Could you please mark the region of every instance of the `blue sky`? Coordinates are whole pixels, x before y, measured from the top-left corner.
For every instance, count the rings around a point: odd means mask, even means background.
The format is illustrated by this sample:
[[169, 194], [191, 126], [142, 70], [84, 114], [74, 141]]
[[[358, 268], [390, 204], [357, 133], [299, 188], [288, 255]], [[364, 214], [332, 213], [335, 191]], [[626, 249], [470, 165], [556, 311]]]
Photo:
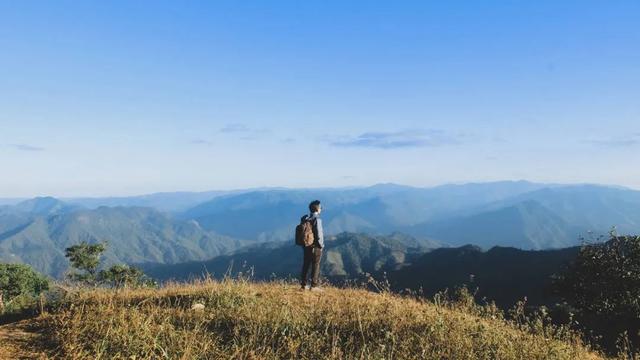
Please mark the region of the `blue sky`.
[[312, 187], [366, 185], [385, 181], [426, 187], [442, 183], [512, 179], [570, 183], [608, 183], [640, 188], [640, 1], [414, 1], [392, 2], [364, 1], [0, 1], [0, 197], [43, 195], [72, 196], [125, 195], [161, 191], [226, 189], [262, 186]]

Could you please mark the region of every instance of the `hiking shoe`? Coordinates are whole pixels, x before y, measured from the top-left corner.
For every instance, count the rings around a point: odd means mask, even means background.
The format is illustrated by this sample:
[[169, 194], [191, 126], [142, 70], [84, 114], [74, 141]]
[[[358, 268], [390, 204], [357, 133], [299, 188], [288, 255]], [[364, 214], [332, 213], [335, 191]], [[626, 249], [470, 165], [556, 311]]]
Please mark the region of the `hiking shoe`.
[[324, 289], [321, 288], [316, 286], [317, 287], [312, 287], [311, 286], [310, 291], [317, 292], [324, 292]]
[[304, 285], [306, 286], [301, 286], [300, 290], [303, 291], [311, 289], [312, 288], [308, 285]]

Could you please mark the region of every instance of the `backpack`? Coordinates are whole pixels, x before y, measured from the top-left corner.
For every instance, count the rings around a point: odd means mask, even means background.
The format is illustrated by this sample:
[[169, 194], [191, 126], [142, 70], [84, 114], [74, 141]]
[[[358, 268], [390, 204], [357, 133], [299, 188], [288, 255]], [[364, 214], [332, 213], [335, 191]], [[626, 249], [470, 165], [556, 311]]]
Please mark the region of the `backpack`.
[[313, 219], [306, 215], [301, 218], [300, 224], [296, 226], [295, 241], [296, 245], [307, 247], [312, 246], [315, 240], [313, 232]]

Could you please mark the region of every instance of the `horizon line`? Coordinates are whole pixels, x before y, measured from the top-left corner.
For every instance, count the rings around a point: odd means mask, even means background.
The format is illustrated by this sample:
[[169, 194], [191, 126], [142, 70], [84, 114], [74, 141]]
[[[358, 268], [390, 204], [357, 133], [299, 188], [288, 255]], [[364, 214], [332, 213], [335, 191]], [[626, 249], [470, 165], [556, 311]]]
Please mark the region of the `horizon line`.
[[365, 185], [326, 186], [310, 187], [265, 186], [261, 186], [242, 188], [199, 190], [184, 190], [162, 191], [143, 193], [136, 193], [125, 195], [62, 195], [42, 194], [27, 196], [0, 196], [0, 200], [5, 201], [16, 201], [40, 198], [54, 198], [62, 200], [102, 199], [135, 198], [174, 194], [193, 194], [222, 193], [226, 194], [256, 192], [263, 191], [320, 191], [362, 189], [372, 188], [378, 186], [393, 186], [417, 189], [432, 189], [447, 186], [460, 186], [505, 183], [527, 183], [536, 185], [557, 187], [570, 186], [594, 186], [623, 189], [635, 191], [640, 191], [638, 188], [616, 184], [581, 182], [574, 183], [534, 181], [523, 179], [516, 180], [474, 181], [447, 182], [434, 185], [422, 186], [413, 185], [391, 182], [381, 182]]

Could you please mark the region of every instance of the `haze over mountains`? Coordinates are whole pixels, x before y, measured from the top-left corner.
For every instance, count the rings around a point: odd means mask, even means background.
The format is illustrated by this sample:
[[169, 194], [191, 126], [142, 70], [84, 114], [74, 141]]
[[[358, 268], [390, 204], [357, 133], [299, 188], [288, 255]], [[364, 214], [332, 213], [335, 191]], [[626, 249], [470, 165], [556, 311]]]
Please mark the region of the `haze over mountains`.
[[[338, 276], [380, 269], [370, 264], [387, 264], [389, 268], [410, 262], [413, 254], [440, 246], [477, 245], [486, 250], [496, 245], [524, 249], [552, 249], [578, 245], [582, 236], [605, 234], [615, 225], [619, 233], [640, 233], [640, 192], [629, 189], [592, 185], [550, 185], [519, 181], [440, 186], [431, 188], [419, 188], [390, 184], [383, 184], [362, 188], [314, 189], [258, 189], [229, 192], [167, 193], [133, 197], [80, 199], [37, 198], [19, 202], [9, 200], [0, 202], [12, 205], [0, 205], [0, 261], [25, 262], [50, 275], [60, 277], [67, 267], [63, 249], [84, 240], [109, 242], [109, 249], [105, 256], [108, 262], [168, 264], [210, 260], [215, 268], [226, 266], [233, 255], [240, 261], [262, 262], [251, 254], [252, 249], [262, 249], [254, 252], [282, 261], [283, 268], [291, 265], [284, 259], [289, 253], [293, 229], [307, 209], [310, 200], [321, 199], [324, 206], [323, 216], [326, 234], [335, 235], [345, 232], [369, 234], [370, 237], [351, 237], [325, 258], [328, 273]], [[296, 264], [299, 260], [296, 252], [290, 256]]]
[[529, 249], [559, 248], [579, 244], [579, 238], [589, 233], [604, 234], [615, 225], [621, 233], [640, 231], [640, 191], [591, 185], [552, 186], [525, 182], [500, 182], [481, 184], [449, 185], [432, 188], [414, 188], [390, 184], [354, 189], [298, 190], [281, 190], [253, 192], [232, 196], [219, 197], [179, 214], [179, 218], [196, 220], [204, 228], [234, 237], [266, 240], [285, 240], [291, 237], [291, 229], [311, 198], [320, 198], [325, 205], [324, 222], [328, 233], [336, 234], [344, 231], [383, 234], [397, 231], [407, 233], [421, 239], [429, 239], [444, 245], [475, 244], [487, 248], [497, 245]]
[[64, 254], [65, 248], [83, 241], [94, 242], [105, 241], [109, 243], [105, 256], [105, 264], [145, 262], [151, 261], [165, 263], [174, 263], [199, 259], [204, 260], [231, 251], [241, 246], [247, 242], [220, 235], [202, 229], [194, 222], [177, 220], [166, 214], [150, 208], [134, 207], [101, 207], [97, 209], [87, 209], [67, 204], [52, 198], [39, 198], [0, 209], [0, 262], [23, 262], [32, 265], [39, 271], [60, 278], [68, 267]]

